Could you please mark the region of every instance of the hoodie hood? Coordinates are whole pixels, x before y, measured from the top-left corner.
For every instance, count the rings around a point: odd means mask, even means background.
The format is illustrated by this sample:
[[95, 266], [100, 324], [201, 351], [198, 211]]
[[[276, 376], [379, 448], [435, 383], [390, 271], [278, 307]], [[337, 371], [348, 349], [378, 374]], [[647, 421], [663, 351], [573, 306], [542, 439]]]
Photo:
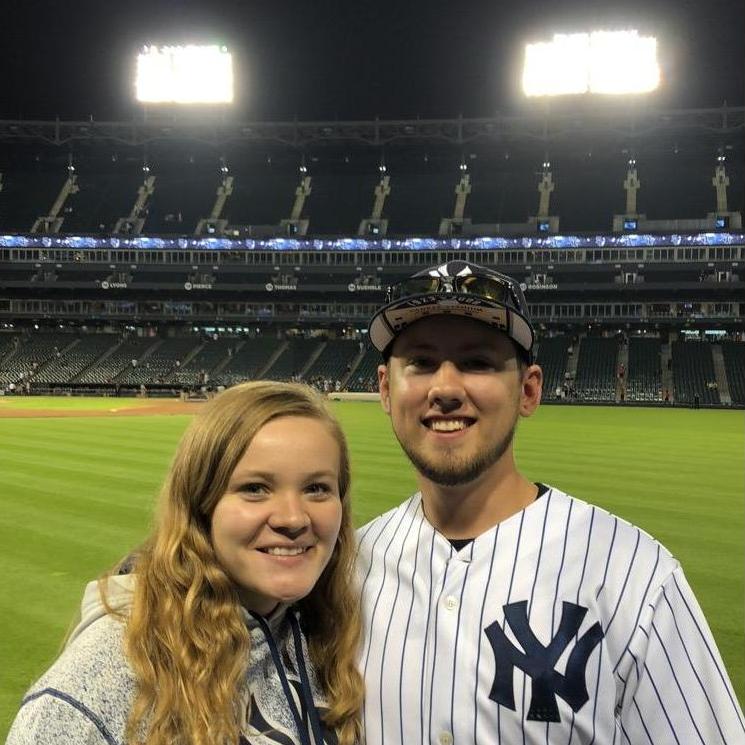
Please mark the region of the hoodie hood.
[[[102, 599], [98, 579], [87, 583], [81, 603], [80, 619], [68, 638], [65, 646], [69, 646], [79, 635], [95, 622], [108, 614]], [[114, 611], [127, 615], [132, 606], [135, 583], [135, 575], [131, 574], [112, 575], [100, 582], [106, 583], [108, 605]]]

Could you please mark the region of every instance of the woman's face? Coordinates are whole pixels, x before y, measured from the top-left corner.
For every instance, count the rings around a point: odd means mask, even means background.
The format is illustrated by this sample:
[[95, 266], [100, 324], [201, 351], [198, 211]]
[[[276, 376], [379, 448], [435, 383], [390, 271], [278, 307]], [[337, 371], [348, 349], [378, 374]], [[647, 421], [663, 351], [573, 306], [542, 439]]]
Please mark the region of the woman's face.
[[238, 589], [245, 608], [263, 615], [270, 613], [278, 603], [293, 603], [309, 594], [329, 561], [335, 546], [341, 523], [342, 507], [339, 491], [340, 452], [337, 442], [324, 422], [309, 417], [285, 416], [270, 421], [258, 431], [232, 473], [227, 490], [215, 507], [211, 522], [211, 538], [217, 558]]

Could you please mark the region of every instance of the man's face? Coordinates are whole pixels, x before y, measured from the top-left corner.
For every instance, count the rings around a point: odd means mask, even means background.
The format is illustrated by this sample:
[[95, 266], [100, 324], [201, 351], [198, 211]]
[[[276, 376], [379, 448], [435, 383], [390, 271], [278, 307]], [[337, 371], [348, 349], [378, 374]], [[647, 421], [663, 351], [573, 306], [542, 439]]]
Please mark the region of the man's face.
[[526, 369], [521, 365], [512, 342], [506, 335], [478, 321], [454, 316], [434, 316], [417, 322], [402, 332], [395, 342], [388, 365], [381, 365], [378, 371], [382, 405], [391, 418], [394, 432], [402, 447], [419, 472], [434, 483], [447, 486], [467, 483], [476, 479], [501, 460], [506, 452], [511, 459], [511, 444], [518, 416], [531, 414], [540, 402], [541, 370], [534, 365]]

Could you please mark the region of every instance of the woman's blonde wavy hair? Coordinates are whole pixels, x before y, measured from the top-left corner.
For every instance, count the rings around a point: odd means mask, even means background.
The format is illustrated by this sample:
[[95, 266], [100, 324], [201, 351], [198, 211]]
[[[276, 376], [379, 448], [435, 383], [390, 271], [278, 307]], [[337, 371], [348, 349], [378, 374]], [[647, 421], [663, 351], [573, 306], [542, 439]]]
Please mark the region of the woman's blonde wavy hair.
[[307, 386], [272, 382], [238, 384], [217, 396], [194, 420], [182, 438], [162, 490], [159, 513], [152, 535], [135, 553], [134, 571], [137, 576], [131, 614], [126, 618], [125, 651], [137, 679], [137, 694], [128, 720], [127, 741], [155, 745], [234, 745], [247, 718], [245, 681], [250, 641], [236, 589], [215, 556], [210, 537], [211, 516], [217, 503], [227, 489], [230, 476], [256, 433], [270, 420], [283, 416], [309, 417], [325, 422], [340, 448], [339, 492], [342, 500], [342, 520], [338, 540], [329, 563], [309, 595], [297, 603], [308, 642], [310, 656], [329, 706], [323, 720], [336, 731], [341, 745], [361, 741], [361, 709], [364, 687], [355, 663], [361, 630], [353, 566], [355, 547], [349, 499], [350, 471], [348, 451], [342, 430], [317, 393]]

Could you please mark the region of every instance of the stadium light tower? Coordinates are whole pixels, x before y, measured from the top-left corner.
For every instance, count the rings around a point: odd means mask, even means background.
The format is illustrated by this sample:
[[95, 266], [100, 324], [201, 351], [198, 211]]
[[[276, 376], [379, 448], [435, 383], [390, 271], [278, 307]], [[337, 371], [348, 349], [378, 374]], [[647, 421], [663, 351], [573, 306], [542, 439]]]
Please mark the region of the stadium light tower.
[[158, 46], [145, 46], [137, 58], [135, 88], [137, 101], [144, 104], [231, 104], [234, 98], [234, 86], [232, 56], [226, 47], [214, 45]]
[[592, 94], [618, 95], [648, 93], [659, 87], [661, 76], [657, 56], [657, 40], [653, 37], [641, 36], [636, 30], [626, 31], [594, 31], [590, 33], [557, 34], [549, 41], [526, 45], [522, 82], [525, 95], [529, 97]]

